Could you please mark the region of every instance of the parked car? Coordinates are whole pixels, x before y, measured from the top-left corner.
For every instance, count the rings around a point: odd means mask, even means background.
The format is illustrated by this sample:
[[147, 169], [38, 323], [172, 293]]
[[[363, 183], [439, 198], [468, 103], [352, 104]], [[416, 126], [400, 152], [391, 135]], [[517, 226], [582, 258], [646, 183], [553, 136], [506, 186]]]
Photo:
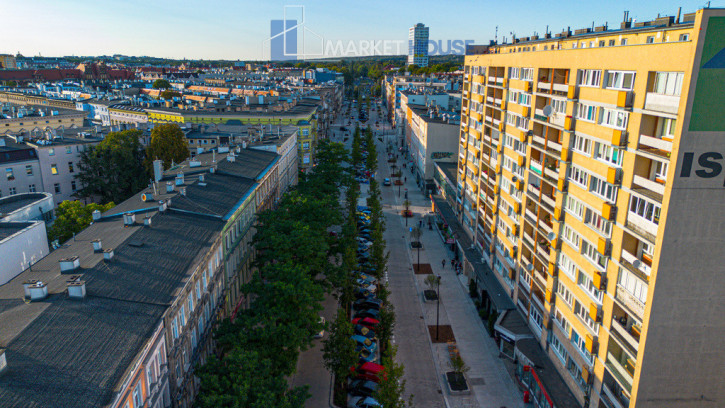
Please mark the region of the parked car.
[[360, 278], [356, 279], [356, 283], [361, 286], [370, 285], [376, 285], [378, 280], [373, 277], [367, 277], [365, 278]]
[[355, 312], [354, 317], [358, 318], [362, 318], [369, 317], [374, 319], [379, 320], [379, 311], [374, 309], [365, 309], [367, 310], [357, 311]]
[[362, 284], [364, 285], [359, 285], [356, 287], [361, 288], [371, 293], [376, 293], [377, 289], [376, 285], [372, 284], [368, 285], [366, 284]]
[[374, 331], [360, 324], [356, 324], [355, 326], [354, 324], [354, 333], [370, 339], [375, 339], [376, 335]]
[[367, 317], [365, 318], [353, 318], [352, 320], [352, 324], [355, 325], [361, 325], [373, 330], [376, 328], [379, 323], [379, 320], [374, 318]]
[[385, 178], [383, 182], [383, 185], [386, 186], [391, 186], [392, 184], [390, 179], [389, 178]]
[[383, 406], [375, 400], [372, 396], [360, 396], [351, 398], [350, 403], [349, 401], [348, 407], [353, 408], [379, 408]]
[[369, 362], [376, 363], [378, 362], [378, 356], [377, 352], [370, 351], [366, 349], [361, 349], [358, 355], [359, 356], [358, 363], [361, 364]]
[[379, 299], [375, 298], [373, 299], [368, 298], [364, 299], [359, 299], [353, 302], [353, 309], [357, 310], [372, 309], [379, 310], [383, 305], [383, 301]]
[[359, 350], [365, 349], [373, 353], [377, 352], [378, 346], [377, 341], [360, 335], [354, 335], [350, 337], [356, 342], [356, 351], [361, 351]]
[[363, 299], [376, 296], [375, 295], [375, 294], [363, 288], [354, 288], [353, 293], [355, 298], [358, 299]]
[[350, 396], [359, 397], [363, 397], [372, 396], [376, 392], [378, 388], [378, 384], [374, 382], [367, 380], [354, 380], [350, 382], [348, 389]]
[[369, 363], [364, 363], [353, 370], [355, 378], [360, 379], [366, 379], [378, 383], [384, 378], [384, 368], [381, 364]]

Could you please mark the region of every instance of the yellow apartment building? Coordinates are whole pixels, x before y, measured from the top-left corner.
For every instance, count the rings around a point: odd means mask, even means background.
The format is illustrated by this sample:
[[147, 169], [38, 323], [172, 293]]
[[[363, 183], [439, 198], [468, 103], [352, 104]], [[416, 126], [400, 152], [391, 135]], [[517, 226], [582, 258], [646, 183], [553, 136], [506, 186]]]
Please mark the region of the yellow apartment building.
[[[503, 286], [507, 289], [536, 338], [582, 407], [725, 407], [725, 318], [721, 317], [725, 306], [725, 174], [722, 170], [725, 147], [725, 9], [703, 9], [694, 13], [632, 24], [630, 19], [617, 27], [596, 27], [558, 34], [517, 39], [507, 44], [491, 45], [483, 54], [466, 56], [459, 153], [457, 210], [462, 224]], [[556, 406], [534, 392], [537, 406]]]

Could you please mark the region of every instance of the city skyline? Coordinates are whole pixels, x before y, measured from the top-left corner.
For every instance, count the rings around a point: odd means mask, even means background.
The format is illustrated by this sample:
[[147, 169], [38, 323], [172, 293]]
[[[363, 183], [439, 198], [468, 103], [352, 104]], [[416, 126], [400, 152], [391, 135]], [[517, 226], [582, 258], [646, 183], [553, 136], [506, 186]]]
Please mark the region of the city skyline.
[[[196, 3], [161, 1], [150, 3], [133, 0], [122, 4], [73, 0], [58, 2], [36, 0], [22, 3], [3, 2], [2, 7], [7, 18], [6, 24], [0, 26], [0, 38], [5, 39], [0, 53], [53, 57], [75, 55], [85, 56], [106, 55], [150, 56], [181, 59], [268, 60], [270, 53], [261, 46], [269, 36], [270, 20], [283, 18], [285, 2], [253, 3], [254, 11], [249, 13], [250, 2], [220, 1], [201, 7]], [[497, 36], [499, 42], [514, 35], [523, 37], [548, 30], [555, 34], [570, 26], [571, 30], [608, 23], [612, 27], [621, 23], [624, 9], [636, 22], [657, 18], [656, 13], [675, 16], [680, 6], [683, 13], [691, 12], [702, 6], [701, 2], [691, 1], [677, 2], [673, 1], [659, 2], [656, 10], [648, 3], [633, 5], [621, 0], [604, 4], [585, 4], [568, 0], [544, 7], [529, 0], [522, 1], [519, 6], [498, 10], [484, 4], [471, 5], [461, 0], [448, 3], [443, 7], [439, 2], [406, 0], [395, 3], [374, 2], [362, 4], [350, 2], [332, 3], [301, 1], [295, 4], [305, 6], [305, 25], [329, 41], [379, 40], [406, 41], [409, 27], [421, 22], [431, 29], [430, 40], [474, 40], [476, 44], [486, 44]], [[23, 29], [30, 20], [37, 28], [28, 32]], [[463, 4], [471, 13], [458, 12]], [[520, 14], [521, 9], [536, 11], [525, 15]], [[398, 55], [404, 55], [408, 47], [404, 47]], [[299, 17], [287, 15], [288, 20]], [[110, 14], [109, 7], [116, 8]]]

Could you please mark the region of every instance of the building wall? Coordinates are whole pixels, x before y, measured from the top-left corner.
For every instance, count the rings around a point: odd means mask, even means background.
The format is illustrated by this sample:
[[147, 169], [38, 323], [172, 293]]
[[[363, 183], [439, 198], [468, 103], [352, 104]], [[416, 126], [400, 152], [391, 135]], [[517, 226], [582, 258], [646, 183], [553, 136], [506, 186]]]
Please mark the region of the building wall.
[[45, 223], [39, 220], [32, 225], [3, 240], [0, 240], [0, 259], [2, 259], [0, 266], [0, 285], [3, 285], [16, 276], [31, 265], [39, 260], [49, 253]]
[[[66, 200], [77, 200], [73, 193], [82, 187], [79, 182], [75, 181], [75, 177], [78, 172], [78, 163], [80, 159], [80, 152], [88, 146], [84, 144], [63, 145], [62, 143], [55, 143], [49, 146], [45, 145], [35, 145], [38, 155], [43, 183], [43, 191], [53, 194], [54, 202], [57, 205]], [[56, 185], [60, 189], [57, 193]], [[72, 172], [69, 163], [72, 163]], [[57, 171], [53, 171], [54, 165]], [[98, 144], [96, 142], [88, 144]], [[73, 189], [74, 184], [76, 188]]]
[[[39, 161], [35, 160], [0, 164], [0, 197], [5, 197], [9, 195], [16, 194], [44, 191], [43, 183]], [[10, 169], [12, 174], [12, 179], [8, 179], [8, 169]]]
[[37, 116], [19, 118], [5, 119], [0, 119], [0, 133], [18, 133], [22, 131], [30, 132], [35, 129], [44, 130], [47, 128], [56, 129], [62, 127], [69, 130], [72, 127], [82, 127], [84, 122], [85, 115], [81, 113], [77, 114], [62, 114], [55, 116], [50, 115], [41, 117]]
[[[8, 214], [3, 217], [0, 222], [18, 222], [36, 220], [50, 221], [52, 218], [52, 213], [55, 207], [52, 195], [48, 194], [43, 198], [39, 193], [35, 202]], [[13, 198], [5, 198], [5, 200], [22, 199], [27, 197], [22, 197], [18, 195]]]

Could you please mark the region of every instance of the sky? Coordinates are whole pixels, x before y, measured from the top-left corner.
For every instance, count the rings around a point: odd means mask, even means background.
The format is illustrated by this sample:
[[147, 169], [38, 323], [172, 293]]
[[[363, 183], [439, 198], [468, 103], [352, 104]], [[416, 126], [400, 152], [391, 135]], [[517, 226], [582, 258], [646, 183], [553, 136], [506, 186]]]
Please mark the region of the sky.
[[[352, 41], [369, 40], [407, 41], [408, 28], [420, 22], [430, 27], [430, 40], [472, 40], [477, 44], [486, 44], [494, 38], [498, 26], [498, 39], [543, 34], [547, 28], [555, 34], [570, 26], [572, 30], [608, 23], [610, 27], [618, 27], [626, 9], [636, 21], [648, 21], [661, 15], [676, 15], [679, 6], [683, 14], [705, 7], [706, 1], [675, 0], [614, 0], [602, 1], [580, 0], [539, 1], [529, 0], [494, 1], [484, 0], [356, 0], [300, 0], [294, 1], [260, 0], [255, 1], [239, 0], [0, 0], [0, 53], [20, 53], [26, 56], [88, 56], [120, 54], [138, 56], [144, 55], [169, 58], [241, 60], [245, 61], [269, 59], [269, 45], [264, 45], [270, 34], [270, 20], [284, 18], [284, 6], [303, 5], [305, 13], [305, 27], [328, 41]], [[288, 17], [301, 20], [299, 9], [289, 8]], [[725, 7], [725, 0], [711, 1], [711, 7]]]

